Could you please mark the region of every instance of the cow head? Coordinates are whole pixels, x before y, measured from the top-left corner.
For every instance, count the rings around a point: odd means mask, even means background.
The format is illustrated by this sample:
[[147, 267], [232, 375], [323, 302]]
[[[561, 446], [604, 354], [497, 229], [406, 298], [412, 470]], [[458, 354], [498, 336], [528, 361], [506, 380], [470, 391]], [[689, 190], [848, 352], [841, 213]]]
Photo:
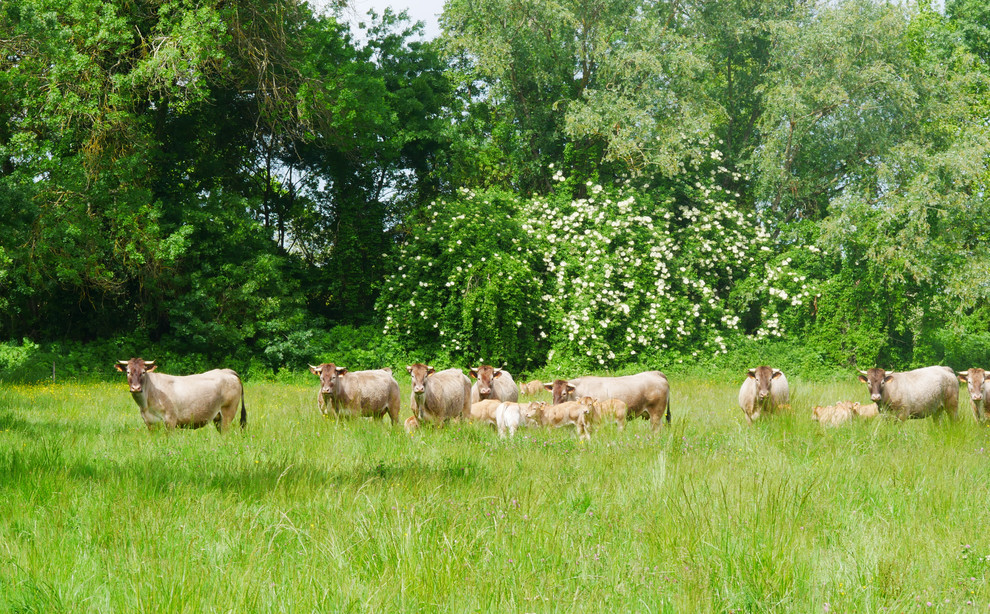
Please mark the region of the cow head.
[[522, 409], [522, 416], [527, 425], [534, 426], [542, 425], [543, 419], [543, 411], [547, 404], [543, 401], [535, 401], [530, 403]]
[[339, 378], [348, 372], [347, 368], [337, 366], [332, 363], [323, 363], [318, 366], [314, 366], [310, 365], [310, 371], [320, 378], [321, 386], [320, 393], [326, 395], [335, 396], [338, 390]]
[[156, 369], [155, 361], [146, 361], [140, 358], [131, 358], [130, 360], [124, 361], [118, 361], [115, 367], [118, 371], [126, 373], [130, 390], [131, 393], [138, 394], [143, 391], [142, 379], [145, 373], [152, 372]]
[[958, 377], [961, 382], [966, 382], [971, 400], [976, 407], [984, 401], [983, 392], [983, 386], [986, 379], [986, 373], [984, 369], [978, 368], [971, 368], [966, 371], [957, 372]]
[[870, 393], [871, 399], [874, 403], [880, 403], [884, 387], [893, 377], [894, 371], [886, 371], [880, 368], [872, 368], [865, 371], [860, 370], [858, 379], [862, 382], [867, 384]]
[[471, 376], [478, 380], [478, 391], [480, 400], [490, 399], [494, 399], [495, 395], [493, 389], [493, 380], [502, 375], [502, 370], [486, 365], [482, 365], [475, 368], [469, 368]]
[[782, 375], [782, 371], [765, 366], [749, 369], [746, 376], [755, 380], [757, 395], [758, 402], [766, 402], [769, 398], [773, 381]]
[[552, 402], [555, 405], [562, 403], [568, 400], [570, 395], [577, 389], [573, 384], [569, 384], [567, 380], [557, 379], [550, 383], [545, 383], [544, 386], [545, 389], [552, 392], [553, 397]]
[[[412, 391], [416, 398], [417, 403], [422, 410], [426, 384], [429, 377], [435, 373], [435, 368], [421, 363], [417, 363], [406, 367], [411, 377]], [[423, 420], [423, 414], [418, 417]]]

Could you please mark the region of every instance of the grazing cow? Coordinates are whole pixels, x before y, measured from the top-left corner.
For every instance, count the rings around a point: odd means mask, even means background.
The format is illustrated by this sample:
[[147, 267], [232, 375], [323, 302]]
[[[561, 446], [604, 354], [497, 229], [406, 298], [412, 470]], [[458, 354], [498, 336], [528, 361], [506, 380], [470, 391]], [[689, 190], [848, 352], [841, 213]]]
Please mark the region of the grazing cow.
[[521, 389], [522, 393], [530, 396], [534, 396], [540, 393], [544, 389], [544, 385], [542, 381], [538, 380], [531, 380], [523, 385]]
[[500, 437], [505, 438], [507, 431], [510, 437], [514, 437], [516, 431], [519, 427], [539, 424], [540, 409], [547, 404], [538, 401], [529, 403], [522, 403], [504, 402], [499, 404], [496, 410], [496, 424]]
[[503, 401], [490, 399], [486, 399], [471, 404], [470, 416], [472, 421], [479, 422], [496, 426], [496, 410]]
[[627, 419], [628, 411], [628, 407], [625, 402], [619, 399], [608, 399], [603, 402], [588, 396], [580, 398], [581, 403], [593, 409], [590, 414], [591, 422], [595, 424], [608, 420], [614, 420], [619, 430], [623, 430]]
[[841, 401], [833, 405], [827, 406], [817, 406], [813, 408], [813, 412], [812, 419], [818, 422], [824, 426], [837, 426], [842, 424], [855, 418], [869, 418], [876, 417], [878, 413], [877, 405], [874, 403], [863, 405], [857, 402], [847, 401]]
[[482, 365], [476, 368], [469, 368], [471, 376], [477, 379], [471, 389], [471, 404], [488, 399], [515, 403], [518, 399], [519, 391], [510, 373], [503, 369], [497, 369], [488, 365]]
[[738, 402], [750, 424], [765, 414], [772, 413], [777, 409], [789, 406], [789, 388], [786, 376], [778, 369], [773, 369], [767, 366], [762, 366], [748, 370], [747, 375], [739, 391]]
[[567, 401], [558, 404], [548, 405], [541, 403], [536, 408], [533, 420], [544, 426], [558, 428], [571, 425], [575, 426], [578, 438], [585, 440], [590, 439], [590, 434], [588, 426], [591, 408], [577, 401]]
[[665, 375], [659, 371], [648, 371], [633, 375], [616, 377], [607, 377], [585, 376], [570, 380], [555, 380], [551, 383], [544, 384], [545, 389], [553, 392], [553, 403], [558, 404], [567, 401], [575, 401], [586, 395], [600, 400], [617, 399], [627, 404], [628, 418], [641, 417], [649, 419], [653, 430], [659, 430], [663, 418], [669, 424], [671, 420], [669, 384]]
[[971, 368], [966, 371], [961, 371], [957, 373], [959, 380], [966, 383], [972, 404], [973, 411], [977, 422], [981, 423], [985, 418], [990, 419], [990, 412], [988, 412], [985, 402], [986, 397], [990, 394], [990, 380], [986, 376], [986, 370], [979, 368]]
[[321, 379], [317, 397], [318, 408], [324, 416], [345, 417], [366, 416], [380, 420], [388, 413], [393, 426], [399, 423], [400, 399], [399, 387], [389, 368], [354, 372], [332, 363], [324, 363], [317, 366], [310, 365], [310, 371]]
[[237, 412], [238, 398], [240, 401], [240, 427], [245, 428], [247, 421], [242, 382], [237, 373], [229, 369], [217, 369], [199, 374], [184, 376], [174, 376], [155, 372], [155, 361], [145, 361], [140, 358], [133, 358], [127, 361], [117, 361], [116, 369], [127, 374], [130, 391], [149, 430], [162, 423], [170, 430], [176, 427], [198, 428], [212, 422], [221, 433], [228, 429]]
[[866, 371], [860, 371], [859, 380], [867, 384], [873, 402], [877, 403], [879, 411], [887, 411], [893, 413], [902, 421], [911, 418], [924, 418], [930, 416], [937, 416], [945, 411], [953, 420], [957, 417], [958, 395], [959, 386], [952, 368], [941, 366], [932, 366], [905, 372], [886, 371], [879, 368], [872, 368]]
[[421, 422], [427, 418], [435, 422], [443, 422], [459, 416], [465, 419], [470, 419], [470, 398], [471, 382], [457, 367], [436, 373], [433, 367], [420, 363], [406, 366], [412, 380], [412, 390], [410, 402], [413, 413]]

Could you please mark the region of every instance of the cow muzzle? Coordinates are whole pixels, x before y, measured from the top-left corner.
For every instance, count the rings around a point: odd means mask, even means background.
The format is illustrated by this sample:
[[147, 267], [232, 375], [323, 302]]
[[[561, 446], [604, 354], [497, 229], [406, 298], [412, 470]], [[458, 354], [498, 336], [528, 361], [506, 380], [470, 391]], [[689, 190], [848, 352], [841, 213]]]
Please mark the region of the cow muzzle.
[[425, 386], [419, 385], [421, 386], [414, 386], [413, 388], [413, 392], [418, 395], [421, 395], [425, 393]]
[[142, 391], [142, 386], [139, 384], [135, 385], [131, 385], [130, 388], [130, 392], [135, 393], [141, 393]]
[[871, 400], [874, 402], [879, 402], [881, 399], [881, 395], [878, 393], [871, 395]]
[[492, 391], [491, 388], [479, 388], [479, 394], [484, 395], [490, 395]]

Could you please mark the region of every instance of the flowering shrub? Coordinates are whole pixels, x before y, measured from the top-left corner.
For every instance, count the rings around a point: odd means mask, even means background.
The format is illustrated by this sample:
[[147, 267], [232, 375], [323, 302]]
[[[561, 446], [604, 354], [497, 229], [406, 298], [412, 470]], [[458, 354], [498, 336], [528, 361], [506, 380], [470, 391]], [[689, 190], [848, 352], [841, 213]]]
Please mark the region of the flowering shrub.
[[[554, 175], [562, 190], [523, 202], [511, 195], [464, 192], [456, 202], [435, 204], [427, 210], [424, 227], [416, 229], [401, 248], [395, 273], [387, 280], [377, 307], [386, 319], [385, 334], [403, 337], [409, 350], [421, 350], [426, 358], [442, 354], [465, 361], [484, 360], [517, 368], [537, 364], [603, 369], [634, 363], [660, 366], [675, 356], [726, 353], [729, 342], [746, 334], [762, 337], [783, 335], [786, 327], [781, 314], [805, 310], [815, 290], [805, 276], [790, 267], [793, 257], [779, 257], [753, 215], [739, 212], [734, 195], [720, 189], [711, 174], [703, 185], [697, 172], [658, 188], [626, 184], [616, 187], [585, 184], [586, 197], [573, 199], [574, 184], [560, 170]], [[803, 250], [814, 259], [814, 248], [791, 245], [790, 250]]]

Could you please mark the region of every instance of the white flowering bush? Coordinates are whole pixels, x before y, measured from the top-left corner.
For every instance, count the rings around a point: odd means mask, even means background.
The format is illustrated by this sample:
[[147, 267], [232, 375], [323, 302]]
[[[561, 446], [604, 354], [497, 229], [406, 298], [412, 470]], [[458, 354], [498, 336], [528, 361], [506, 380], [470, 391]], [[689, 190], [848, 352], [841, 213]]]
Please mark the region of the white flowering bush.
[[[789, 322], [806, 309], [815, 292], [814, 282], [790, 266], [794, 258], [781, 257], [752, 213], [740, 213], [735, 195], [718, 188], [715, 174], [687, 173], [658, 187], [627, 182], [615, 188], [589, 183], [578, 187], [559, 169], [554, 176], [561, 188], [551, 194], [523, 201], [506, 194], [463, 192], [457, 201], [432, 205], [399, 252], [397, 266], [382, 291], [378, 309], [386, 320], [385, 335], [402, 337], [407, 348], [462, 361], [483, 360], [519, 368], [550, 363], [555, 367], [614, 369], [626, 364], [661, 365], [682, 357], [715, 356], [727, 352], [732, 341], [747, 335], [760, 338], [784, 335]], [[807, 248], [790, 244], [789, 250]]]

